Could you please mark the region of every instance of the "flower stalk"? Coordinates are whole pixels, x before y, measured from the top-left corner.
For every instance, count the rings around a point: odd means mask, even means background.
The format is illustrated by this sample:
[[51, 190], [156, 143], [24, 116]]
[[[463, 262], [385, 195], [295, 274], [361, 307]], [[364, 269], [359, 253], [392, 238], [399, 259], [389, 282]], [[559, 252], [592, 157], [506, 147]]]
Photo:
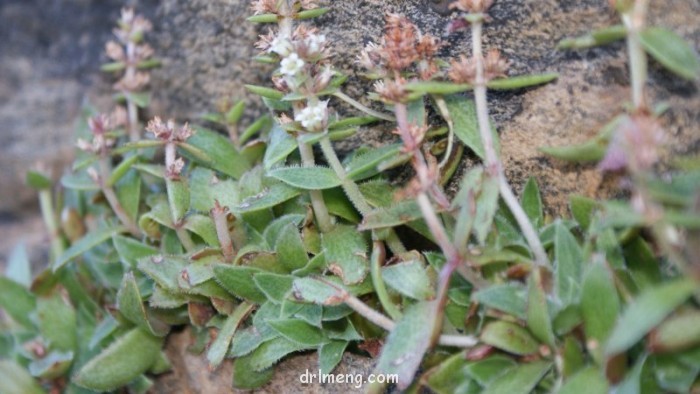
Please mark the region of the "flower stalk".
[[490, 125], [487, 97], [486, 76], [482, 46], [483, 14], [476, 14], [471, 19], [472, 42], [473, 56], [476, 72], [474, 83], [474, 93], [480, 136], [483, 142], [487, 172], [498, 179], [499, 191], [504, 201], [513, 214], [524, 236], [534, 255], [536, 265], [544, 267], [550, 266], [549, 259], [536, 231], [514, 194], [505, 176], [502, 163], [499, 158], [494, 147], [494, 143]]

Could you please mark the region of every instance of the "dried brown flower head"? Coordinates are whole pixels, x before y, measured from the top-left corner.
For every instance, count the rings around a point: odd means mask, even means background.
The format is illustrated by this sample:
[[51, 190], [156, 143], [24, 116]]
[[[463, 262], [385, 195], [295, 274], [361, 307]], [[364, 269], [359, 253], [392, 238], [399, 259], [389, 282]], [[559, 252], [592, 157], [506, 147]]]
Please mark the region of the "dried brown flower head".
[[461, 83], [466, 83], [473, 84], [476, 78], [476, 62], [472, 58], [468, 58], [464, 55], [461, 55], [459, 60], [452, 60], [450, 68], [448, 72], [448, 76], [453, 82], [463, 84]]
[[123, 8], [122, 11], [120, 20], [118, 22], [118, 28], [114, 29], [114, 33], [123, 44], [126, 44], [130, 42], [135, 43], [140, 42], [145, 32], [152, 30], [152, 24], [147, 19], [140, 15], [135, 15], [133, 8]]
[[278, 0], [254, 0], [251, 4], [251, 8], [256, 15], [260, 14], [277, 13], [278, 11]]
[[491, 7], [495, 0], [458, 0], [450, 4], [450, 9], [457, 9], [464, 12], [473, 13], [484, 13]]
[[406, 81], [403, 78], [399, 77], [395, 80], [383, 80], [377, 81], [374, 85], [376, 91], [382, 100], [388, 103], [393, 103], [402, 102], [407, 98], [408, 93], [405, 88]]
[[190, 138], [195, 133], [186, 122], [181, 128], [177, 128], [173, 119], [163, 122], [160, 117], [156, 117], [147, 124], [146, 130], [154, 134], [157, 139], [170, 142], [183, 142]]
[[510, 62], [501, 56], [499, 51], [496, 49], [491, 49], [487, 54], [484, 60], [484, 77], [487, 81], [495, 78], [502, 77], [506, 77]]
[[131, 92], [140, 90], [148, 84], [150, 80], [149, 74], [144, 72], [137, 72], [133, 74], [125, 74], [124, 77], [114, 84], [114, 89], [118, 90]]
[[388, 68], [394, 71], [400, 71], [405, 69], [419, 59], [419, 55], [416, 48], [418, 29], [410, 20], [403, 16], [395, 14], [387, 14], [386, 21], [385, 34], [383, 35], [381, 45], [382, 49], [380, 53], [385, 64]]

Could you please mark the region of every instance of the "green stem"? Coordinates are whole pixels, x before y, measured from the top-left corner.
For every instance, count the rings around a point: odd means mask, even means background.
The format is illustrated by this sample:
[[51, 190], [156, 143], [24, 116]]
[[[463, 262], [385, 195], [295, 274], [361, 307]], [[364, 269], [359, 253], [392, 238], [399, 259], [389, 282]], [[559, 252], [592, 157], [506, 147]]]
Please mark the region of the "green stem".
[[47, 188], [39, 191], [39, 197], [40, 207], [43, 219], [49, 233], [52, 255], [52, 259], [57, 259], [64, 252], [64, 242], [61, 236], [59, 227], [53, 205], [51, 190]]
[[480, 134], [484, 147], [487, 170], [491, 175], [497, 177], [501, 196], [513, 214], [521, 230], [535, 257], [535, 263], [539, 266], [550, 266], [548, 257], [536, 231], [514, 194], [505, 176], [502, 163], [499, 158], [494, 147], [493, 137], [491, 132], [487, 99], [487, 93], [482, 50], [482, 30], [483, 22], [475, 21], [472, 25], [472, 39], [473, 55], [476, 65], [476, 80], [474, 84], [474, 93]]
[[392, 319], [397, 320], [401, 318], [402, 314], [398, 307], [393, 303], [386, 289], [381, 273], [381, 267], [385, 259], [386, 252], [382, 242], [376, 240], [373, 244], [373, 248], [371, 258], [371, 276], [375, 291], [383, 308]]
[[441, 169], [446, 166], [449, 160], [452, 153], [454, 142], [454, 124], [446, 103], [443, 97], [437, 95], [433, 96], [433, 97], [438, 108], [442, 116], [445, 120], [448, 126], [448, 144], [444, 156], [439, 165]]
[[[323, 233], [329, 232], [332, 228], [333, 224], [323, 197], [322, 191], [318, 190], [311, 190], [309, 193], [315, 216], [319, 226], [320, 231]], [[312, 167], [316, 164], [311, 146], [298, 139], [298, 147], [302, 160], [303, 167]]]
[[[320, 145], [327, 162], [341, 180], [341, 186], [350, 200], [360, 213], [365, 216], [371, 212], [372, 208], [361, 193], [357, 184], [348, 177], [344, 167], [337, 156], [327, 135], [320, 140]], [[386, 241], [390, 249], [396, 254], [405, 253], [406, 249], [399, 239], [393, 229], [389, 229]]]
[[99, 161], [99, 185], [108, 203], [117, 217], [120, 221], [134, 237], [141, 237], [141, 231], [134, 221], [126, 212], [119, 200], [114, 190], [107, 182], [110, 176], [110, 166], [108, 162], [109, 158], [107, 157], [102, 157]]
[[362, 104], [356, 100], [345, 94], [339, 91], [337, 91], [332, 95], [344, 101], [348, 104], [357, 109], [371, 116], [387, 121], [394, 122], [395, 118], [391, 116], [374, 110]]

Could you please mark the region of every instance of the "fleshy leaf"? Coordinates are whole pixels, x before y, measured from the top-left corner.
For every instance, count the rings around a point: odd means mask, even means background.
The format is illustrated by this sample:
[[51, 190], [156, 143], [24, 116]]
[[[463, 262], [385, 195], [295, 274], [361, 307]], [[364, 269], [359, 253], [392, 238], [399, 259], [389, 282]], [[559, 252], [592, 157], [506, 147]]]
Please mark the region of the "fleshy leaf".
[[579, 296], [583, 262], [583, 253], [577, 241], [564, 224], [560, 223], [556, 225], [554, 246], [556, 266], [555, 269], [555, 277], [557, 293], [559, 299], [565, 306], [576, 301]]
[[495, 321], [486, 325], [482, 331], [480, 337], [481, 341], [497, 348], [516, 355], [526, 355], [535, 353], [539, 350], [539, 345], [536, 339], [525, 329], [514, 323], [503, 321]]
[[509, 373], [496, 380], [485, 389], [481, 394], [499, 394], [503, 393], [516, 394], [530, 394], [537, 384], [551, 368], [551, 363], [543, 361], [522, 364], [509, 371]]
[[360, 283], [368, 273], [369, 265], [367, 254], [368, 248], [362, 233], [350, 226], [336, 225], [331, 231], [322, 235], [322, 244], [327, 265], [331, 271], [342, 279], [344, 284], [348, 285]]
[[55, 262], [52, 267], [54, 272], [72, 260], [84, 254], [94, 247], [106, 241], [115, 235], [125, 231], [124, 227], [106, 227], [91, 232], [76, 242], [61, 255]]
[[282, 319], [280, 320], [271, 320], [267, 322], [272, 328], [285, 338], [300, 345], [316, 347], [328, 341], [320, 328], [311, 325], [303, 321], [296, 319]]
[[23, 368], [14, 362], [14, 361], [2, 359], [0, 363], [0, 392], [11, 394], [45, 394], [45, 392], [32, 376]]
[[382, 268], [382, 277], [388, 285], [404, 295], [417, 300], [429, 300], [435, 298], [435, 291], [424, 266], [420, 261], [415, 260], [404, 262]]
[[[480, 135], [475, 105], [473, 101], [465, 99], [460, 96], [454, 95], [452, 96], [446, 96], [444, 99], [451, 117], [454, 123], [454, 128], [456, 136], [479, 157], [484, 159], [484, 150]], [[494, 139], [494, 148], [499, 151], [498, 136], [496, 131], [491, 124], [491, 128]]]
[[533, 75], [529, 75], [506, 78], [490, 80], [487, 84], [487, 88], [495, 90], [507, 90], [518, 89], [540, 85], [550, 82], [558, 78], [558, 73], [546, 73], [548, 74]]
[[624, 311], [611, 334], [605, 346], [605, 355], [613, 355], [624, 351], [632, 346], [657, 325], [677, 307], [683, 303], [694, 292], [698, 290], [695, 282], [689, 279], [677, 279], [647, 290], [638, 296]]
[[613, 26], [601, 28], [579, 37], [563, 39], [557, 46], [558, 49], [577, 49], [588, 48], [596, 46], [603, 45], [623, 39], [627, 36], [627, 31], [624, 25], [615, 25]]
[[376, 367], [376, 373], [389, 374], [397, 374], [397, 386], [400, 390], [404, 390], [410, 385], [419, 366], [434, 337], [436, 328], [435, 321], [437, 313], [437, 306], [432, 302], [420, 302], [406, 308], [403, 317], [389, 334], [383, 348]]
[[[196, 128], [194, 135], [187, 140], [187, 143], [205, 152], [211, 158], [211, 162], [206, 162], [199, 159], [205, 166], [211, 166], [212, 169], [219, 171], [235, 179], [239, 179], [250, 167], [248, 162], [235, 148], [227, 138], [213, 131], [202, 128]], [[185, 150], [181, 150], [185, 155], [197, 160], [198, 158]]]
[[340, 185], [341, 181], [332, 169], [325, 167], [281, 167], [273, 169], [268, 172], [269, 175], [291, 186], [307, 190], [316, 190], [329, 189]]
[[255, 305], [243, 302], [239, 305], [231, 315], [227, 317], [223, 326], [212, 343], [207, 353], [207, 357], [210, 367], [215, 368], [219, 366], [228, 352], [231, 342], [236, 331], [241, 322], [245, 319], [252, 310]]
[[234, 266], [223, 264], [215, 264], [214, 271], [216, 281], [229, 292], [237, 297], [251, 301], [255, 303], [262, 303], [266, 301], [267, 297], [256, 286], [253, 279], [253, 275], [262, 272], [260, 269], [242, 266]]
[[135, 328], [118, 339], [83, 366], [73, 380], [77, 385], [96, 391], [109, 391], [114, 390], [127, 384], [143, 373], [149, 370], [158, 358], [161, 350], [162, 339], [154, 336], [139, 328]]
[[646, 51], [650, 54], [665, 67], [677, 75], [689, 80], [696, 80], [700, 74], [700, 61], [696, 52], [679, 36], [675, 33], [660, 27], [649, 27], [642, 31], [640, 35], [641, 42]]
[[345, 341], [334, 340], [324, 344], [319, 349], [319, 367], [322, 374], [330, 374], [342, 359], [342, 357], [349, 343]]
[[600, 261], [592, 262], [584, 278], [582, 289], [581, 302], [581, 310], [584, 323], [584, 327], [587, 339], [596, 341], [597, 346], [589, 351], [593, 357], [598, 363], [602, 363], [602, 349], [600, 345], [605, 342], [613, 329], [618, 318], [620, 310], [620, 303], [613, 278], [608, 268]]

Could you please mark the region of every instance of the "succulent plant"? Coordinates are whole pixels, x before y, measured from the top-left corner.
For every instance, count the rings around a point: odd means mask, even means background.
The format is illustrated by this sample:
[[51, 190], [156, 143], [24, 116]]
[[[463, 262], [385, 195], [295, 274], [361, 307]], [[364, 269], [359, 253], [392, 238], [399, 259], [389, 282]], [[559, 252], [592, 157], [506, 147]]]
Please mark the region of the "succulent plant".
[[[115, 33], [121, 42], [108, 44], [107, 72], [122, 74], [115, 87], [120, 105], [108, 116], [87, 108], [77, 133], [78, 159], [56, 186], [39, 171], [28, 172], [27, 181], [39, 191], [42, 211], [51, 237], [51, 264], [32, 276], [26, 252], [20, 246], [9, 261], [0, 292], [0, 393], [118, 391], [147, 392], [156, 376], [171, 369], [163, 348], [173, 327], [189, 326], [196, 340], [191, 350], [203, 353], [212, 369], [233, 358], [233, 388], [254, 389], [272, 380], [277, 362], [297, 352], [317, 351], [320, 372], [330, 375], [346, 351], [366, 352], [377, 358], [375, 371], [400, 390], [479, 393], [686, 392], [700, 389], [700, 262], [696, 244], [700, 225], [700, 172], [686, 159], [685, 170], [661, 178], [653, 170], [663, 133], [644, 95], [646, 51], [683, 78], [698, 78], [697, 56], [671, 32], [643, 26], [646, 0], [618, 6], [625, 24], [561, 43], [563, 48], [586, 47], [626, 38], [632, 61], [633, 108], [610, 125], [599, 138], [583, 147], [549, 148], [544, 151], [565, 160], [602, 160], [601, 170], [626, 169], [631, 185], [630, 200], [600, 201], [572, 195], [569, 218], [548, 217], [535, 179], [529, 179], [518, 199], [504, 175], [496, 128], [488, 113], [487, 91], [529, 88], [555, 80], [556, 73], [509, 77], [508, 62], [497, 50], [482, 54], [482, 28], [493, 1], [459, 0], [450, 6], [461, 14], [451, 28], [471, 28], [473, 53], [448, 62], [437, 58], [438, 39], [422, 33], [404, 16], [388, 14], [384, 34], [357, 59], [375, 82], [372, 109], [341, 91], [347, 77], [333, 68], [329, 41], [306, 21], [332, 11], [311, 1], [256, 0], [250, 22], [278, 25], [259, 41], [260, 62], [276, 65], [271, 87], [247, 85], [266, 104], [270, 113], [243, 126], [245, 101], [228, 102], [203, 119], [228, 133], [154, 117], [144, 128], [135, 109], [148, 105], [146, 69], [158, 65], [143, 38], [151, 23], [126, 9]], [[395, 124], [398, 142], [375, 148], [359, 147], [341, 159], [332, 145], [378, 122]], [[443, 190], [467, 151], [485, 163], [466, 171], [454, 196]], [[389, 179], [388, 169], [401, 166], [414, 176], [401, 186]], [[339, 99], [358, 112], [343, 117], [333, 109]], [[366, 390], [379, 393], [387, 386], [373, 382]]]

